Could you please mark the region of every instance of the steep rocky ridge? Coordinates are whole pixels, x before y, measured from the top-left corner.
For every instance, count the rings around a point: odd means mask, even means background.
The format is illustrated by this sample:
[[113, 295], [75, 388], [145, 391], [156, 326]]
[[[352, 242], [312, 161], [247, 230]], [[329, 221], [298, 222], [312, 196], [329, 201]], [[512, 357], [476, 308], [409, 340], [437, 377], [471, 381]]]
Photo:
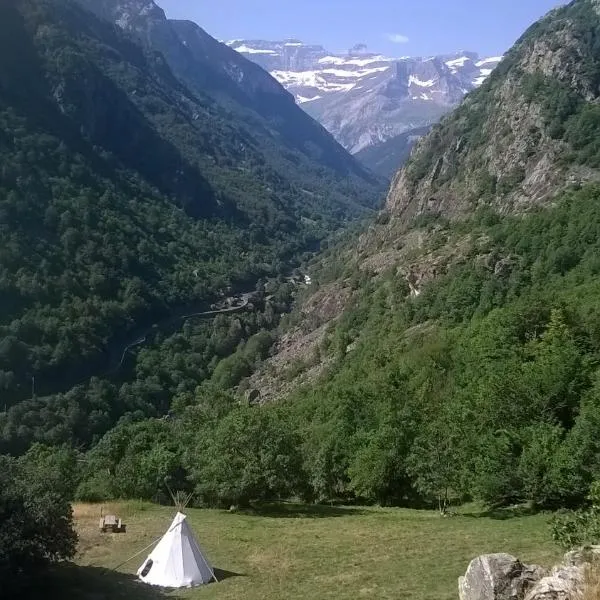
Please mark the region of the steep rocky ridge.
[[595, 42], [598, 20], [591, 1], [580, 1], [554, 11], [535, 25], [521, 38], [481, 89], [469, 95], [458, 109], [433, 130], [417, 147], [406, 168], [397, 174], [385, 205], [393, 220], [409, 224], [411, 219], [422, 214], [440, 214], [453, 219], [470, 214], [479, 206], [490, 205], [502, 213], [518, 212], [547, 202], [568, 185], [597, 179], [595, 148], [591, 133], [597, 126], [597, 102], [600, 97], [598, 85], [598, 57]]
[[[252, 145], [260, 150], [270, 165], [274, 167], [281, 177], [292, 181], [299, 186], [321, 196], [325, 185], [329, 198], [344, 202], [341, 197], [347, 194], [353, 201], [360, 196], [371, 206], [378, 201], [379, 192], [371, 193], [381, 184], [340, 146], [327, 131], [298, 108], [292, 96], [274, 79], [260, 67], [213, 38], [193, 22], [168, 20], [163, 12], [154, 2], [143, 0], [77, 0], [84, 6], [103, 18], [115, 23], [121, 29], [133, 35], [150, 50], [162, 54], [173, 73], [195, 94], [210, 97], [213, 103], [236, 119], [237, 125], [248, 135]], [[323, 167], [329, 170], [333, 185], [323, 182], [321, 174]], [[357, 196], [351, 191], [353, 187], [362, 189]], [[305, 195], [304, 200], [310, 203], [310, 198]]]

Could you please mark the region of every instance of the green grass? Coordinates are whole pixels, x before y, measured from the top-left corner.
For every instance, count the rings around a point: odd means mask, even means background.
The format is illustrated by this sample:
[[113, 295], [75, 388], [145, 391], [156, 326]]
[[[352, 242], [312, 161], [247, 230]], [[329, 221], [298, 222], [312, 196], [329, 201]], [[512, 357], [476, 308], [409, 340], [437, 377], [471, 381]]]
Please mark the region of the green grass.
[[489, 515], [468, 512], [449, 518], [441, 518], [437, 513], [404, 509], [301, 507], [286, 505], [270, 508], [259, 514], [235, 514], [212, 510], [187, 510], [190, 522], [209, 558], [225, 577], [221, 583], [168, 594], [145, 587], [125, 575], [135, 573], [148, 551], [114, 572], [101, 570], [115, 567], [160, 536], [168, 526], [174, 513], [172, 508], [130, 503], [104, 508], [118, 513], [128, 524], [127, 534], [102, 536], [97, 530], [100, 507], [87, 505], [75, 507], [80, 535], [79, 570], [69, 569], [67, 578], [76, 588], [77, 598], [100, 600], [151, 600], [162, 598], [237, 600], [352, 600], [359, 598], [418, 600], [457, 600], [457, 577], [464, 573], [470, 560], [481, 553], [509, 552], [528, 562], [550, 565], [559, 557], [559, 551], [550, 541], [546, 515], [518, 516], [508, 513]]

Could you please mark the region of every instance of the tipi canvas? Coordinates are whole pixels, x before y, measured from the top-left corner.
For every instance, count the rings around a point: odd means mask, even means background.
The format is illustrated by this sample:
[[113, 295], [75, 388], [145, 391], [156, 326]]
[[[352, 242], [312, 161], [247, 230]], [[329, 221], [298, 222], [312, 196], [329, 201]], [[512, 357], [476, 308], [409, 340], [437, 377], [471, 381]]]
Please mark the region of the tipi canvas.
[[203, 553], [190, 527], [184, 514], [178, 512], [168, 530], [138, 571], [138, 575], [143, 582], [151, 585], [172, 588], [190, 587], [209, 583], [215, 579], [213, 570]]

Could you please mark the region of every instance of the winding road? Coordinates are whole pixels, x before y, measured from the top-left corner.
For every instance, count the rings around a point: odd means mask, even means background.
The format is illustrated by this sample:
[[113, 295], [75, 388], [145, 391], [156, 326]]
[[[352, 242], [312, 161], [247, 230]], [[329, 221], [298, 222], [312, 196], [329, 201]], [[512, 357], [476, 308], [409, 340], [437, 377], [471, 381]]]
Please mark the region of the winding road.
[[205, 318], [217, 316], [221, 314], [229, 314], [239, 312], [245, 309], [256, 292], [246, 292], [235, 297], [236, 300], [241, 300], [241, 303], [227, 308], [196, 312], [185, 315], [174, 317], [170, 316], [159, 322], [151, 325], [142, 332], [136, 332], [134, 341], [125, 343], [121, 350], [111, 352], [111, 356], [120, 356], [120, 360], [117, 363], [111, 358], [108, 374], [113, 374], [117, 373], [123, 365], [126, 356], [129, 351], [148, 342], [148, 338], [150, 334], [168, 326], [172, 326], [181, 321], [180, 326], [188, 320], [195, 318]]

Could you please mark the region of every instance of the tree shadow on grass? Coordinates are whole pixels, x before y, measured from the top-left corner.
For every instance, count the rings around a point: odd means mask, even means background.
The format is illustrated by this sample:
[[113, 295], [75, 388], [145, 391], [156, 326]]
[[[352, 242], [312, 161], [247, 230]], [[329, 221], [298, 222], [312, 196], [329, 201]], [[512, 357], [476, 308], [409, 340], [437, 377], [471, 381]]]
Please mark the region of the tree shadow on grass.
[[331, 518], [358, 515], [365, 514], [364, 510], [358, 508], [342, 506], [277, 503], [268, 503], [254, 506], [249, 509], [240, 509], [238, 512], [242, 514], [271, 518]]
[[[127, 574], [100, 567], [80, 566], [70, 563], [64, 563], [56, 566], [39, 578], [31, 588], [20, 591], [18, 597], [22, 600], [66, 600], [181, 600], [182, 596], [177, 594], [177, 590], [162, 589], [142, 583], [135, 575]], [[230, 578], [244, 575], [222, 569], [215, 568], [214, 573], [218, 582], [222, 582]]]
[[519, 506], [503, 507], [492, 507], [486, 510], [474, 513], [469, 513], [459, 514], [464, 517], [471, 518], [484, 518], [496, 520], [507, 520], [515, 518], [520, 518], [528, 516], [533, 516], [539, 512], [530, 506], [524, 505], [517, 505]]
[[58, 566], [51, 570], [43, 579], [43, 589], [40, 585], [35, 593], [30, 598], [44, 598], [44, 600], [101, 600], [178, 600], [182, 597], [166, 591], [140, 582], [136, 576], [98, 567], [82, 566], [66, 563]]

